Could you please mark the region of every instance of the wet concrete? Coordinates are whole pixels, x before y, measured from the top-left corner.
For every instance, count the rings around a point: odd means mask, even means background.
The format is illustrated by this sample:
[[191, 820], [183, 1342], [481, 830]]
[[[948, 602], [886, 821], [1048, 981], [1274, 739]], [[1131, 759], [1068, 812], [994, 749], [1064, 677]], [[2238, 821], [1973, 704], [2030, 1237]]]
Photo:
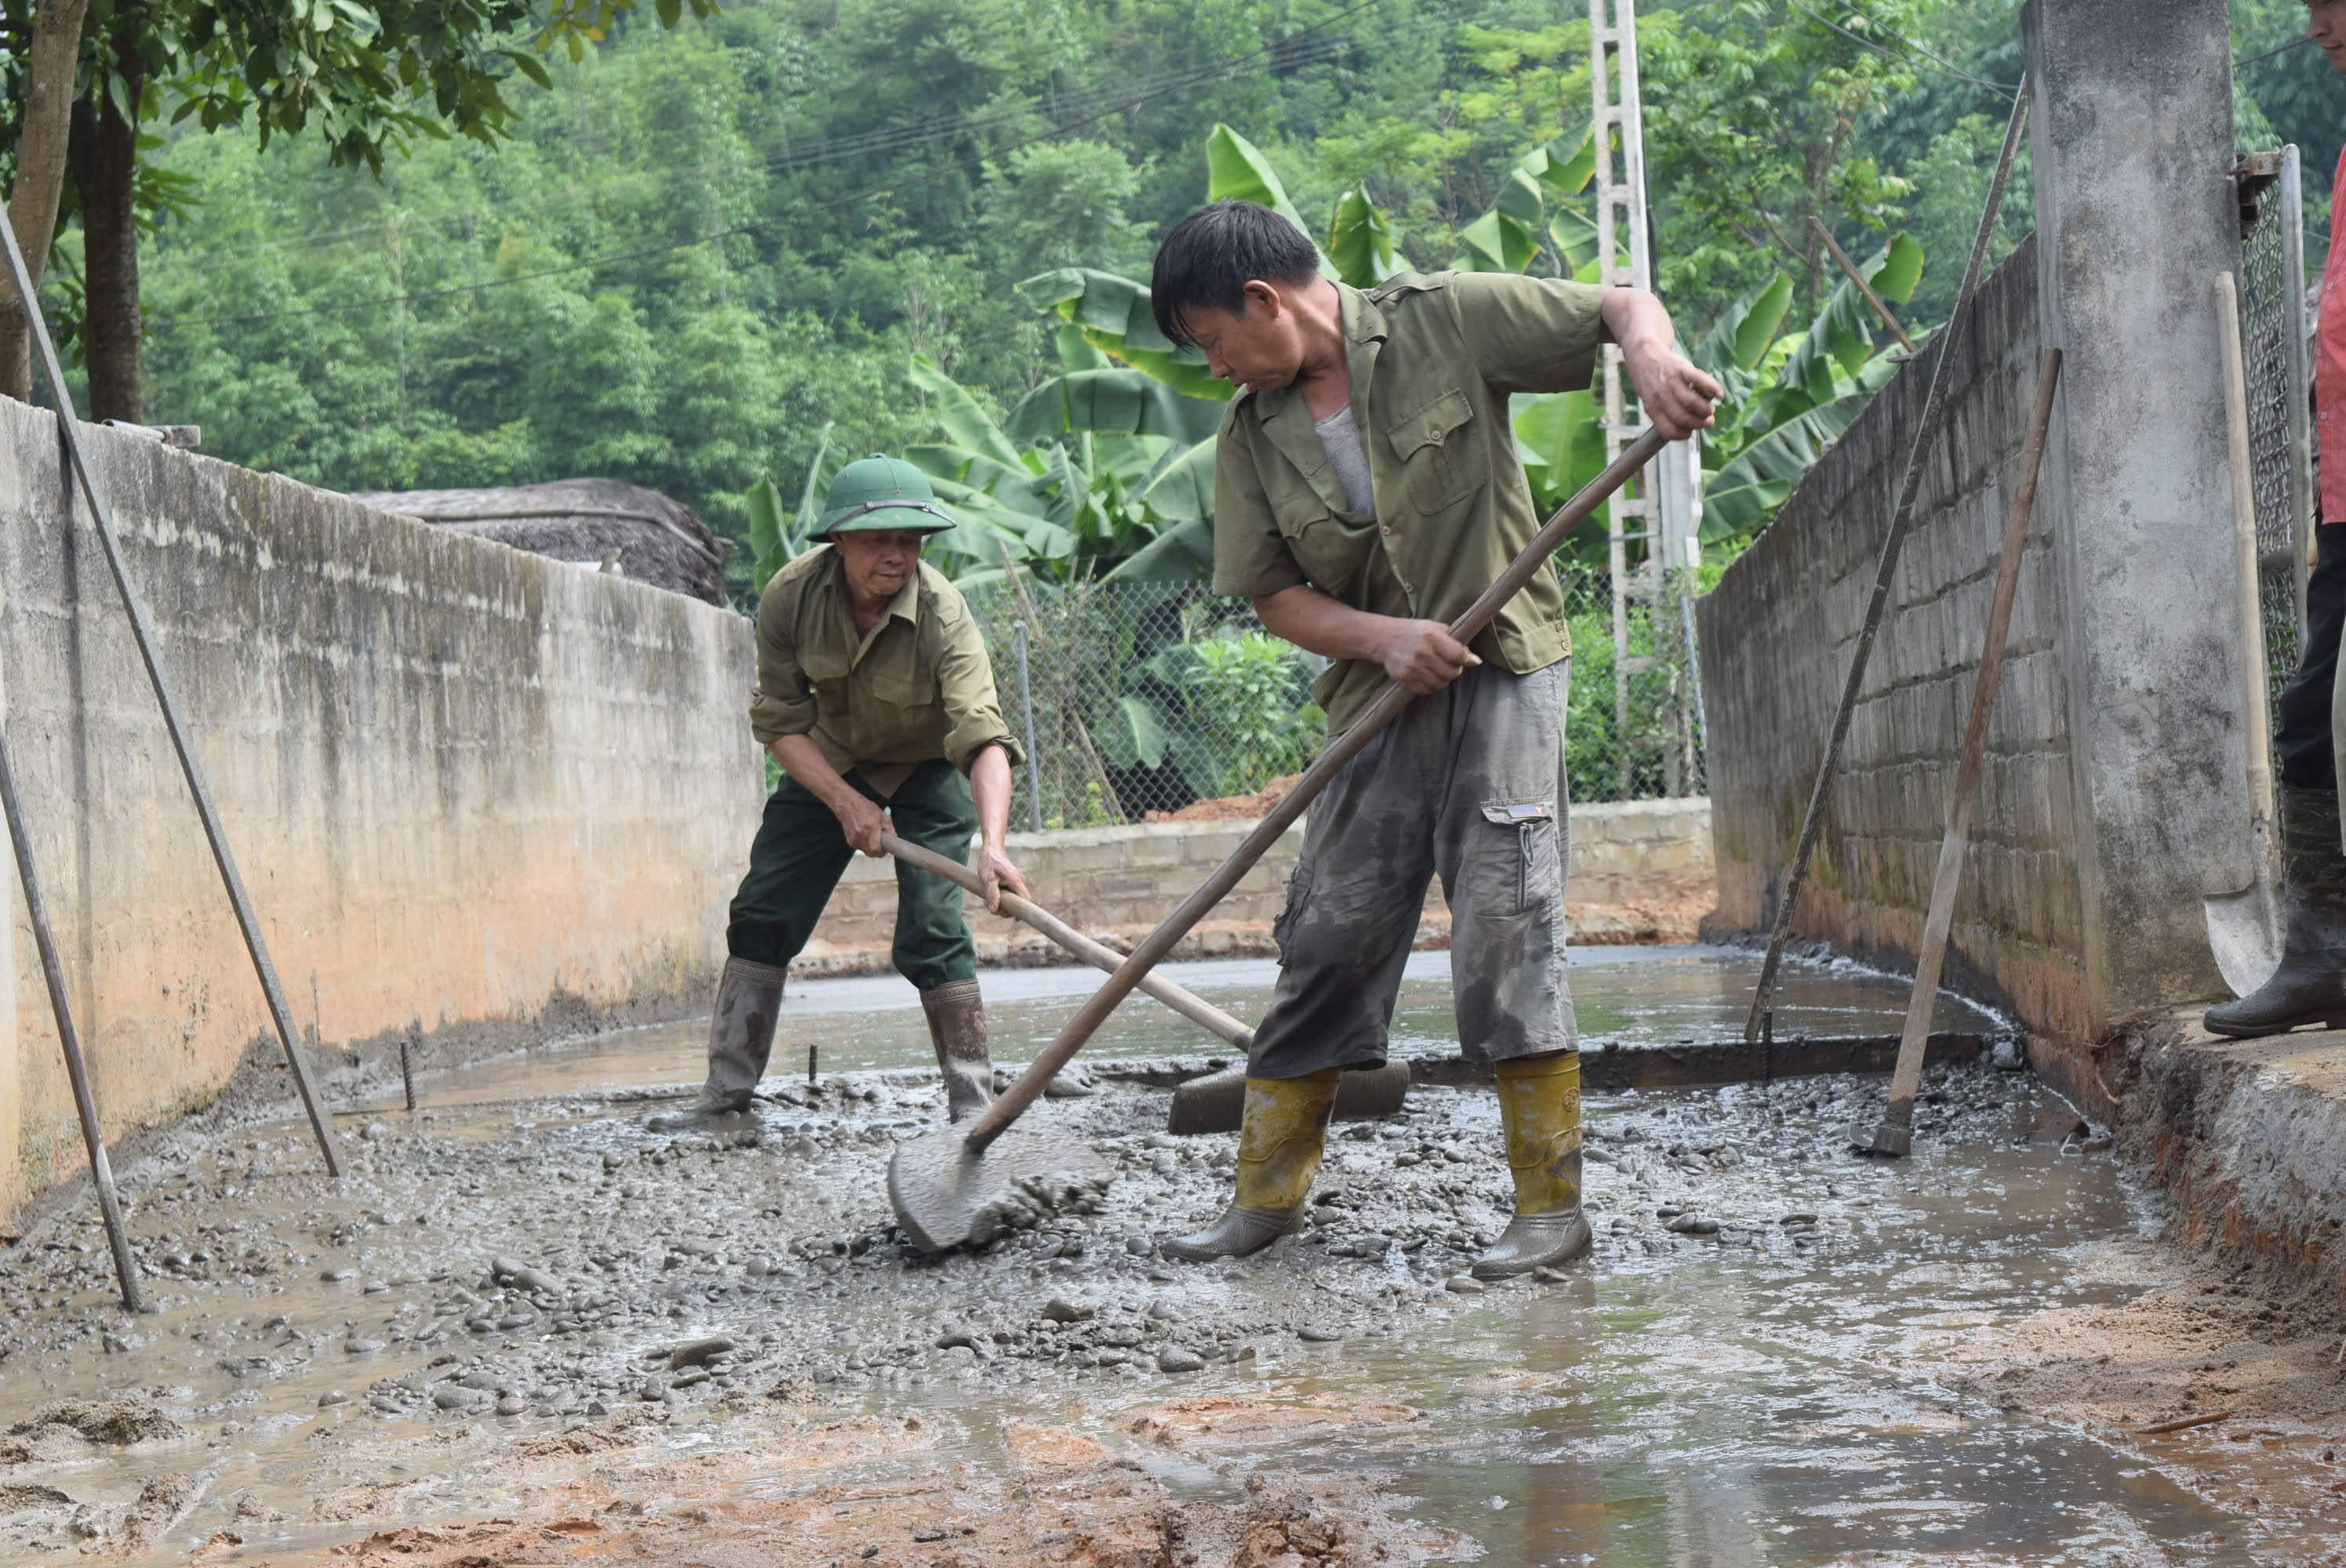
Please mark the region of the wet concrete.
[[[2219, 1424], [2149, 1443], [2127, 1429], [2178, 1414], [2149, 1382], [2104, 1389], [2092, 1417], [2013, 1396], [2048, 1317], [2134, 1312], [2156, 1294], [2203, 1288], [2156, 1237], [2161, 1215], [2060, 1101], [1984, 1064], [1933, 1070], [1918, 1109], [1915, 1159], [1871, 1164], [1844, 1146], [1881, 1085], [1858, 1077], [1591, 1097], [1588, 1185], [1596, 1252], [1557, 1279], [1474, 1289], [1460, 1274], [1507, 1213], [1494, 1103], [1481, 1090], [1420, 1086], [1402, 1118], [1340, 1130], [1314, 1194], [1313, 1229], [1254, 1259], [1188, 1268], [1155, 1257], [1151, 1237], [1210, 1216], [1226, 1197], [1234, 1139], [1164, 1135], [1164, 1094], [1127, 1083], [1034, 1112], [1100, 1149], [1117, 1178], [979, 1252], [921, 1260], [893, 1233], [882, 1185], [893, 1141], [940, 1118], [941, 1095], [898, 1072], [831, 1074], [718, 1135], [656, 1136], [613, 1091], [682, 1081], [674, 1043], [645, 1032], [489, 1064], [426, 1085], [426, 1108], [351, 1118], [352, 1177], [325, 1183], [291, 1122], [123, 1178], [158, 1313], [130, 1319], [110, 1302], [102, 1238], [78, 1212], [28, 1234], [0, 1277], [0, 1553], [64, 1563], [89, 1550], [175, 1560], [548, 1561], [589, 1554], [690, 1562], [714, 1540], [774, 1563], [1286, 1562], [2128, 1563], [2311, 1561], [2346, 1532], [2336, 1371], [2300, 1370], [2299, 1403], [2259, 1419], [2254, 1506], [2221, 1474], [2240, 1454]], [[923, 1042], [915, 1013], [817, 1013], [809, 986], [784, 1025], [880, 1070]], [[1620, 986], [1729, 1005], [1729, 957], [1688, 952], [1625, 962]], [[54, 1407], [68, 1399], [126, 1399], [173, 1423], [127, 1445], [91, 1437]], [[1438, 980], [1419, 976], [1405, 1002], [1406, 1038], [1444, 1047]], [[1065, 1008], [987, 977], [1010, 1041]], [[1848, 974], [1804, 975], [1821, 1007], [1897, 1011]], [[1594, 964], [1578, 971], [1585, 1021], [1608, 1004]], [[1659, 1044], [1697, 1026], [1680, 1019], [1629, 1024]], [[2140, 1345], [2111, 1329], [2105, 1362]]]

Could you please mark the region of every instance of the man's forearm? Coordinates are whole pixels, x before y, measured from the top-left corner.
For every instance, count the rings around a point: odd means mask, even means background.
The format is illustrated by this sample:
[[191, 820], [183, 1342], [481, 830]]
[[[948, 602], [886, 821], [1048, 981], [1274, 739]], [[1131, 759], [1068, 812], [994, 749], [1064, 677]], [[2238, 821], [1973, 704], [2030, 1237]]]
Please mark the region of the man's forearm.
[[1254, 609], [1267, 631], [1306, 650], [1333, 659], [1382, 662], [1398, 626], [1406, 624], [1393, 617], [1353, 608], [1312, 587], [1300, 585], [1254, 599]]
[[1668, 350], [1675, 344], [1675, 329], [1668, 312], [1657, 296], [1646, 290], [1633, 288], [1612, 288], [1606, 290], [1601, 309], [1605, 337], [1621, 347], [1625, 355]]
[[970, 775], [973, 799], [979, 820], [982, 841], [984, 847], [1000, 852], [1005, 847], [1012, 787], [1012, 773], [1006, 755], [998, 746], [986, 746], [973, 761]]
[[770, 744], [769, 750], [790, 777], [836, 811], [842, 798], [857, 793], [829, 762], [819, 746], [809, 735], [801, 734], [780, 737]]

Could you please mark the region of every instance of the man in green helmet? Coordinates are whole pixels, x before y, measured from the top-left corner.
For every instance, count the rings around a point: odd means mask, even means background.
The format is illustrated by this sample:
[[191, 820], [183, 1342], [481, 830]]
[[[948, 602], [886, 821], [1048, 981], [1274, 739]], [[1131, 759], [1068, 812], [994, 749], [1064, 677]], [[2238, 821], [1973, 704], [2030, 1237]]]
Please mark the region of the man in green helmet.
[[[787, 775], [770, 797], [729, 915], [727, 961], [711, 1023], [708, 1081], [689, 1110], [651, 1121], [656, 1130], [678, 1130], [747, 1108], [768, 1060], [787, 966], [802, 949], [853, 852], [881, 857], [885, 830], [964, 864], [974, 834], [988, 908], [998, 911], [1001, 891], [1027, 892], [1022, 873], [1004, 850], [1013, 768], [1023, 756], [1003, 716], [981, 634], [959, 592], [918, 556], [925, 536], [954, 526], [918, 468], [876, 454], [845, 465], [829, 486], [818, 537], [825, 542], [780, 569], [764, 589], [757, 616], [758, 682], [749, 710], [752, 731]], [[892, 964], [919, 992], [954, 1121], [984, 1107], [992, 1098], [992, 1071], [971, 937], [955, 885], [900, 863]]]

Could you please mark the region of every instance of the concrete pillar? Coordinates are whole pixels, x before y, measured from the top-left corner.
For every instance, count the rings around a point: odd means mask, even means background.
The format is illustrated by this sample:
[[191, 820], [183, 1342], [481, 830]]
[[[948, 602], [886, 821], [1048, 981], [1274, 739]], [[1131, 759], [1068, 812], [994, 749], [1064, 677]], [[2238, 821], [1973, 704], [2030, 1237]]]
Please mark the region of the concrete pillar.
[[2079, 823], [2087, 982], [2103, 1023], [2145, 1007], [2226, 994], [2206, 942], [2202, 895], [2239, 890], [2250, 880], [2244, 731], [2238, 710], [2236, 580], [2213, 274], [2239, 269], [2229, 34], [2225, 0], [2034, 0], [2024, 9], [2044, 333], [2066, 357], [2040, 496], [2061, 558], [2076, 823]]

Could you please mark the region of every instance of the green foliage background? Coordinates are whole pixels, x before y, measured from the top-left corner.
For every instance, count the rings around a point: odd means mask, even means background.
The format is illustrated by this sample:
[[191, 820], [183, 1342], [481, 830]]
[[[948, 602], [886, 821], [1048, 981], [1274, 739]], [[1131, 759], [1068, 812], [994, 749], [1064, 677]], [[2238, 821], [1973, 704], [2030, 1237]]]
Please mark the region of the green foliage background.
[[[633, 17], [542, 88], [515, 84], [515, 140], [421, 142], [380, 174], [331, 166], [322, 144], [179, 126], [157, 158], [185, 201], [157, 212], [145, 261], [151, 419], [200, 423], [209, 453], [342, 489], [473, 485], [601, 472], [670, 492], [746, 540], [754, 484], [796, 499], [815, 460], [937, 440], [938, 411], [908, 368], [916, 353], [1004, 421], [1031, 389], [1066, 369], [1056, 319], [1013, 285], [1069, 265], [1142, 278], [1155, 234], [1204, 196], [1207, 130], [1227, 121], [1261, 148], [1314, 233], [1326, 235], [1340, 193], [1367, 190], [1415, 266], [1443, 264], [1530, 150], [1586, 129], [1586, 27], [1572, 5], [1510, 0], [756, 0], [668, 33]], [[1886, 0], [1809, 5], [1881, 40], [1869, 49], [1780, 0], [1647, 1], [1642, 28], [1659, 284], [1690, 343], [1779, 275], [1790, 285], [1786, 329], [1809, 321], [1838, 280], [1800, 252], [1813, 211], [1862, 259], [1903, 230], [1930, 260], [1905, 311], [1923, 326], [1945, 313], [2006, 107], [1991, 90], [1901, 63], [1918, 46], [1992, 82], [2017, 79], [2019, 33], [2012, 0]], [[2243, 69], [2242, 135], [2300, 140], [2322, 219], [2346, 95], [2316, 53], [2301, 48]], [[2300, 23], [2298, 0], [2235, 0], [2239, 51], [2271, 46]], [[2025, 180], [2005, 220], [2006, 244], [2027, 229]], [[53, 288], [73, 290], [71, 235]], [[1571, 271], [1548, 254], [1531, 271]]]

